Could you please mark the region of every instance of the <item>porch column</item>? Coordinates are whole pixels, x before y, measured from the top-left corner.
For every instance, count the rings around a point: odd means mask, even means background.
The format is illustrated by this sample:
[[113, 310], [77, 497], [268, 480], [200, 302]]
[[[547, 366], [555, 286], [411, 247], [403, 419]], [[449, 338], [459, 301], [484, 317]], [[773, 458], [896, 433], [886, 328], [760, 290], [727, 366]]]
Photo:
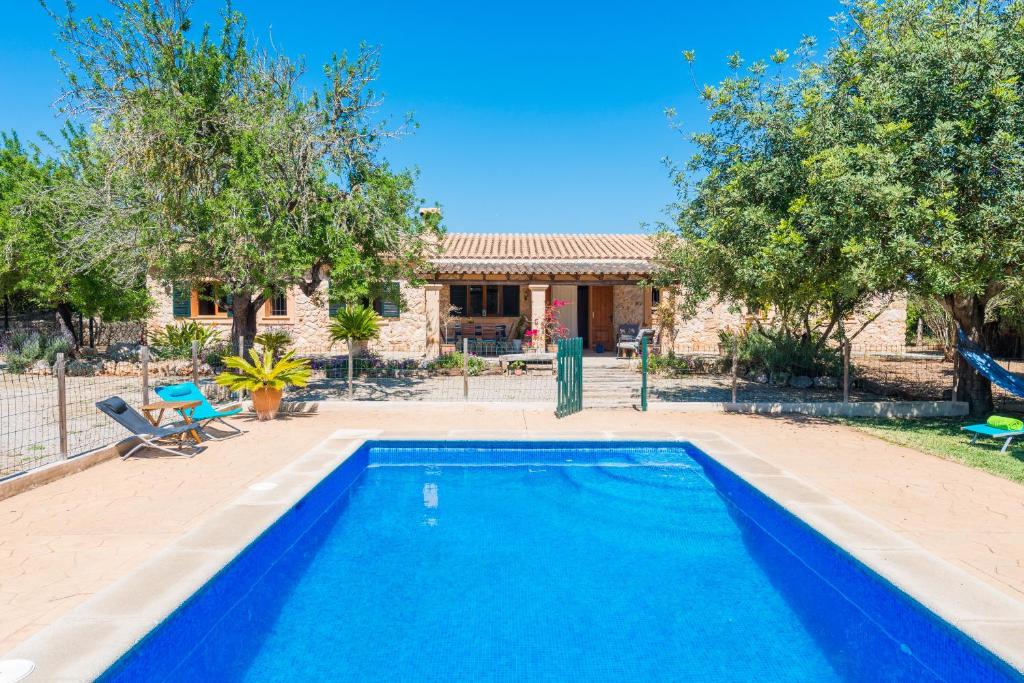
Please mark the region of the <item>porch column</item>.
[[546, 342], [543, 326], [544, 317], [546, 302], [546, 296], [549, 286], [545, 284], [528, 284], [530, 294], [531, 310], [531, 327], [538, 332], [534, 339], [540, 351], [544, 351]]
[[424, 286], [425, 294], [426, 343], [426, 357], [431, 358], [437, 357], [440, 353], [440, 300], [441, 284], [427, 284]]

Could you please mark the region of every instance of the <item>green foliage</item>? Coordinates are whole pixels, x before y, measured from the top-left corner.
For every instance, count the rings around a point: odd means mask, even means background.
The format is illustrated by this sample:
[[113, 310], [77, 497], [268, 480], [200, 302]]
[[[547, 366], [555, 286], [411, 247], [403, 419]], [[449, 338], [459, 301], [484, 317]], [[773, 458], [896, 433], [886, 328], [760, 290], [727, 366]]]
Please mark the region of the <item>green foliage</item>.
[[447, 370], [457, 369], [462, 370], [465, 361], [467, 374], [471, 376], [476, 376], [483, 372], [486, 367], [486, 363], [481, 358], [472, 355], [464, 356], [462, 352], [456, 351], [441, 355], [431, 360], [427, 365], [427, 369], [432, 370], [448, 369]]
[[[94, 127], [96, 144], [106, 158], [118, 160], [111, 182], [89, 195], [91, 201], [121, 218], [117, 225], [145, 225], [147, 229], [121, 232], [123, 249], [137, 252], [166, 282], [218, 281], [233, 301], [232, 337], [255, 335], [256, 312], [270, 294], [296, 286], [312, 296], [328, 274], [339, 291], [353, 290], [364, 284], [414, 276], [440, 224], [437, 215], [419, 216], [414, 172], [393, 170], [379, 156], [382, 141], [400, 134], [375, 118], [380, 99], [372, 89], [378, 70], [378, 51], [362, 46], [354, 57], [336, 56], [320, 71], [321, 83], [311, 82], [301, 61], [250, 47], [244, 16], [225, 3], [220, 27], [189, 32], [188, 4], [141, 0], [115, 3], [113, 17], [77, 17], [70, 6], [67, 14], [53, 14], [67, 60], [67, 106], [100, 113]], [[136, 214], [134, 222], [126, 220], [128, 208]]]
[[690, 361], [685, 356], [678, 356], [672, 353], [666, 354], [654, 354], [649, 356], [648, 361], [648, 371], [653, 374], [678, 377], [686, 375], [691, 373], [693, 369]]
[[371, 308], [363, 306], [348, 306], [338, 311], [338, 312], [330, 324], [330, 337], [333, 342], [346, 341], [351, 340], [357, 342], [369, 341], [377, 337], [379, 333], [378, 317], [375, 311]]
[[728, 331], [720, 332], [720, 342], [729, 354], [738, 343], [737, 361], [743, 371], [762, 370], [771, 375], [786, 373], [813, 377], [826, 376], [838, 377], [842, 372], [842, 355], [838, 348], [820, 343], [820, 338], [806, 339], [789, 334], [780, 329], [763, 332], [754, 331], [739, 334]]
[[281, 352], [294, 343], [291, 334], [285, 330], [268, 330], [258, 335], [254, 338], [254, 342], [265, 350], [269, 350], [276, 357], [280, 357]]
[[207, 348], [221, 341], [220, 332], [214, 329], [203, 325], [195, 321], [186, 321], [178, 323], [168, 324], [164, 328], [153, 333], [150, 339], [150, 347], [158, 358], [165, 359], [192, 359], [192, 341], [199, 341], [199, 353], [202, 358]]
[[144, 284], [144, 260], [137, 259], [116, 240], [103, 244], [97, 243], [88, 226], [109, 219], [92, 205], [78, 200], [78, 190], [101, 175], [95, 151], [83, 129], [68, 125], [64, 130], [62, 144], [53, 144], [53, 155], [45, 157], [39, 147], [23, 144], [16, 135], [0, 134], [0, 291], [36, 307], [60, 310], [69, 336], [77, 332], [69, 323], [72, 311], [113, 321], [141, 318], [149, 310], [150, 300]]
[[[849, 314], [877, 294], [905, 290], [939, 301], [963, 330], [982, 345], [987, 309], [1003, 292], [1021, 292], [1024, 276], [1024, 200], [1024, 99], [1019, 88], [1024, 79], [1024, 2], [973, 0], [853, 0], [837, 20], [837, 39], [823, 59], [810, 59], [812, 42], [805, 41], [794, 64], [769, 68], [758, 62], [745, 68], [739, 56], [732, 59], [733, 76], [701, 93], [709, 109], [710, 127], [692, 136], [698, 150], [689, 166], [676, 174], [680, 194], [675, 231], [662, 236], [662, 259], [670, 265], [663, 277], [680, 279], [693, 300], [711, 295], [774, 312], [781, 326], [829, 336]], [[970, 400], [974, 414], [991, 408], [991, 385], [962, 363], [957, 398]]]
[[276, 362], [270, 350], [264, 351], [262, 357], [253, 349], [249, 349], [251, 362], [239, 356], [229, 356], [224, 358], [224, 362], [228, 369], [236, 372], [224, 371], [215, 378], [216, 383], [232, 391], [256, 391], [262, 389], [282, 389], [288, 386], [303, 387], [308, 383], [311, 373], [309, 359], [294, 359], [294, 352], [288, 352]]
[[69, 354], [72, 347], [68, 340], [58, 336], [49, 337], [36, 332], [18, 332], [12, 334], [4, 353], [6, 360], [7, 370], [12, 373], [19, 374], [26, 371], [29, 367], [38, 361], [43, 360], [50, 366], [54, 364], [58, 353]]

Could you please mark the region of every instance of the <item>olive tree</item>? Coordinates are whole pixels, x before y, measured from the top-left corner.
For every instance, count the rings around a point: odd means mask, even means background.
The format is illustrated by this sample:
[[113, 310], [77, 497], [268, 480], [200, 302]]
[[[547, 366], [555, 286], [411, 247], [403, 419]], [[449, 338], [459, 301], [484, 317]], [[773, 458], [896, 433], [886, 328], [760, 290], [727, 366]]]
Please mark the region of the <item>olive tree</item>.
[[217, 282], [233, 313], [233, 335], [254, 336], [257, 310], [268, 297], [293, 285], [312, 295], [328, 275], [346, 285], [414, 273], [437, 226], [434, 214], [418, 215], [413, 173], [392, 171], [379, 157], [381, 141], [404, 132], [375, 116], [381, 101], [372, 88], [378, 69], [378, 51], [363, 46], [355, 57], [335, 57], [323, 68], [321, 88], [307, 91], [300, 83], [306, 75], [301, 62], [248, 45], [244, 18], [227, 3], [219, 29], [192, 27], [187, 0], [111, 0], [112, 16], [78, 18], [69, 2], [64, 12], [50, 11], [57, 23], [67, 87], [58, 103], [65, 113], [91, 120], [98, 147], [110, 162], [106, 182], [95, 185], [93, 199], [132, 213], [133, 220], [110, 220], [92, 226], [109, 248], [136, 251], [140, 265], [165, 282]]

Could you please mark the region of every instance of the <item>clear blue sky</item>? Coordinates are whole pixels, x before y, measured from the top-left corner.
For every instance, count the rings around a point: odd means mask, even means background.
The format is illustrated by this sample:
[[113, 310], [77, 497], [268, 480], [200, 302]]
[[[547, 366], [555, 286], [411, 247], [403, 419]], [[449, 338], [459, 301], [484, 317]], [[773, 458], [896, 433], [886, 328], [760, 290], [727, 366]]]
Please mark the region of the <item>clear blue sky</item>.
[[[698, 127], [704, 119], [680, 52], [695, 49], [700, 82], [715, 82], [725, 75], [725, 56], [738, 49], [746, 58], [764, 58], [777, 48], [793, 49], [803, 34], [816, 35], [823, 48], [831, 39], [829, 17], [840, 11], [838, 0], [616, 3], [494, 2], [342, 2], [335, 0], [236, 0], [235, 7], [247, 15], [251, 34], [264, 42], [271, 33], [276, 47], [292, 56], [305, 55], [312, 70], [335, 52], [352, 51], [362, 40], [382, 47], [380, 90], [387, 94], [386, 111], [396, 116], [411, 111], [420, 127], [414, 134], [386, 147], [386, 156], [395, 166], [420, 168], [420, 195], [444, 206], [446, 224], [452, 231], [630, 232], [661, 218], [674, 193], [661, 160], [666, 155], [679, 159], [688, 155], [685, 140], [667, 126], [663, 110], [674, 105], [684, 122]], [[55, 46], [54, 27], [35, 0], [9, 0], [0, 30], [0, 127], [29, 137], [39, 130], [52, 132], [61, 126], [50, 106], [58, 93], [60, 74], [49, 52]], [[196, 18], [207, 19], [220, 0], [198, 0]], [[106, 7], [100, 0], [79, 0], [80, 13]]]

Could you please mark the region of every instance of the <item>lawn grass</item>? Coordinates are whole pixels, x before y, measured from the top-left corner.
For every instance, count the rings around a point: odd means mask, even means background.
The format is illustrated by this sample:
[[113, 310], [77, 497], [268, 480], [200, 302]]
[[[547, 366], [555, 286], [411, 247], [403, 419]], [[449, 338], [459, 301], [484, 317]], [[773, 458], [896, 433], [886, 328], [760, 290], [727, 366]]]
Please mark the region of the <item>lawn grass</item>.
[[842, 420], [848, 425], [895, 444], [912, 448], [949, 460], [982, 470], [1019, 483], [1024, 483], [1024, 437], [1014, 441], [1006, 453], [999, 453], [1004, 440], [988, 439], [981, 440], [976, 444], [970, 444], [970, 435], [960, 430], [965, 423], [964, 418], [866, 419], [851, 419]]

